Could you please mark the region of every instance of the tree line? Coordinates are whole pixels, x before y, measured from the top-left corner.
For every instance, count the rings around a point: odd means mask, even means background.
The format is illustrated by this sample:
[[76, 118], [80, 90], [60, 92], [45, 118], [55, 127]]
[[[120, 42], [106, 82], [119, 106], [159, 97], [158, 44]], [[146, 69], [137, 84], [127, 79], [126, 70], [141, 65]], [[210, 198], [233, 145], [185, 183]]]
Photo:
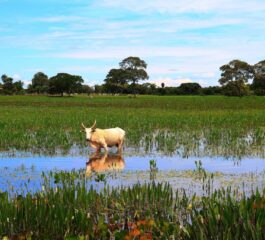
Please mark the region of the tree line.
[[183, 83], [178, 87], [169, 87], [162, 83], [161, 86], [146, 82], [141, 84], [140, 81], [144, 81], [149, 79], [147, 72], [147, 66], [146, 62], [138, 57], [127, 57], [119, 63], [119, 68], [114, 68], [109, 71], [102, 85], [96, 85], [93, 87], [83, 84], [84, 80], [81, 76], [73, 75], [66, 73], [59, 73], [55, 76], [49, 78], [46, 74], [39, 72], [34, 75], [31, 82], [26, 89], [23, 89], [23, 81], [18, 81], [14, 82], [12, 78], [2, 74], [2, 85], [0, 82], [0, 94], [7, 94], [7, 95], [28, 93], [43, 94], [58, 94], [62, 96], [66, 94], [70, 95], [74, 93], [89, 93], [128, 94], [132, 94], [175, 95], [216, 95], [221, 94], [229, 96], [243, 96], [251, 94], [261, 95], [265, 95], [265, 60], [261, 61], [256, 64], [252, 65], [240, 60], [233, 60], [226, 64], [220, 67], [221, 75], [219, 82], [221, 86], [202, 87], [197, 83]]
[[10, 95], [17, 94], [26, 94], [24, 93], [33, 94], [31, 93], [40, 94], [58, 94], [62, 96], [66, 94], [70, 95], [74, 93], [85, 93], [92, 92], [92, 88], [87, 85], [83, 85], [84, 81], [81, 76], [73, 75], [66, 73], [59, 73], [55, 76], [48, 78], [48, 76], [42, 72], [39, 72], [34, 75], [32, 79], [31, 84], [28, 85], [27, 89], [23, 89], [23, 82], [21, 81], [14, 82], [13, 78], [9, 77], [4, 74], [1, 78], [3, 83], [0, 86], [0, 94]]

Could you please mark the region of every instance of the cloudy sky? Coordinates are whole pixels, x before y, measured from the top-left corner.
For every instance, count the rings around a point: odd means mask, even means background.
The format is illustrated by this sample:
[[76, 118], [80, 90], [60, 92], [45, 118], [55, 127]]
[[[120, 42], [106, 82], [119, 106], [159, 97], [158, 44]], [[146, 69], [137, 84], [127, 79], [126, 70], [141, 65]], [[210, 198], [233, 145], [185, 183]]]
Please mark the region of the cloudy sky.
[[147, 62], [148, 66], [147, 70], [150, 77], [149, 81], [160, 85], [162, 81], [168, 86], [177, 86], [183, 82], [197, 82], [204, 86], [217, 85], [220, 76], [219, 67], [233, 59], [241, 59], [252, 64], [265, 59], [265, 0], [259, 0], [136, 0], [0, 0], [0, 51], [1, 55], [0, 64], [0, 74], [4, 73], [16, 79], [20, 79], [28, 83], [36, 72], [41, 71], [45, 72], [48, 76], [52, 76], [59, 72], [66, 72], [83, 76], [87, 84], [93, 85], [102, 83], [106, 75], [111, 68], [116, 67], [123, 58], [130, 56], [138, 56]]

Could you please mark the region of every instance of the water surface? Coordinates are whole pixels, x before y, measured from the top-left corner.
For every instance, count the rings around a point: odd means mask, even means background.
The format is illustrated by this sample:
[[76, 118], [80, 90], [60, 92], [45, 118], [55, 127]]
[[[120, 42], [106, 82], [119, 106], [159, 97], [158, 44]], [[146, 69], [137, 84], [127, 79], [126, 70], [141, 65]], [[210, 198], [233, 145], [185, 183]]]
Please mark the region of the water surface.
[[[155, 160], [159, 170], [191, 170], [195, 169], [195, 161], [200, 160], [204, 168], [208, 171], [215, 172], [217, 171], [225, 173], [237, 173], [260, 172], [265, 171], [265, 159], [250, 157], [246, 157], [239, 159], [235, 158], [213, 157], [196, 157], [182, 158], [178, 156], [164, 156], [159, 154], [133, 155], [124, 153], [120, 156], [124, 161], [125, 166], [123, 170], [135, 171], [142, 170], [149, 170], [150, 166], [150, 160]], [[71, 156], [73, 155], [65, 156], [35, 156], [19, 157], [2, 157], [0, 160], [0, 168], [6, 167], [11, 168], [17, 168], [23, 165], [27, 168], [34, 166], [35, 169], [39, 171], [47, 171], [56, 169], [59, 170], [68, 170], [85, 168], [87, 162], [93, 158], [90, 156], [85, 155]], [[108, 156], [113, 157], [118, 156], [116, 153], [111, 152]], [[99, 155], [99, 159], [101, 155], [103, 161], [104, 154]]]
[[[213, 157], [195, 157], [183, 158], [177, 155], [169, 156], [159, 154], [161, 153], [145, 154], [141, 154], [133, 152], [125, 152], [121, 155], [111, 152], [108, 154], [92, 154], [88, 155], [84, 154], [77, 155], [55, 156], [42, 156], [27, 154], [12, 157], [2, 154], [0, 161], [0, 190], [5, 191], [23, 192], [41, 190], [42, 182], [41, 173], [52, 171], [65, 171], [78, 170], [82, 169], [90, 180], [88, 181], [96, 188], [102, 188], [106, 183], [112, 186], [129, 186], [138, 182], [145, 182], [150, 181], [150, 160], [154, 160], [158, 171], [155, 181], [166, 182], [170, 182], [175, 189], [183, 188], [190, 194], [196, 193], [201, 195], [202, 189], [202, 182], [197, 179], [195, 172], [197, 168], [194, 161], [201, 161], [203, 169], [214, 174], [215, 178], [212, 184], [214, 188], [226, 187], [231, 186], [241, 190], [250, 192], [258, 188], [263, 189], [265, 182], [265, 159], [259, 158], [247, 157], [239, 159], [235, 158]], [[104, 181], [100, 182], [96, 181], [94, 176], [98, 174], [105, 174]]]

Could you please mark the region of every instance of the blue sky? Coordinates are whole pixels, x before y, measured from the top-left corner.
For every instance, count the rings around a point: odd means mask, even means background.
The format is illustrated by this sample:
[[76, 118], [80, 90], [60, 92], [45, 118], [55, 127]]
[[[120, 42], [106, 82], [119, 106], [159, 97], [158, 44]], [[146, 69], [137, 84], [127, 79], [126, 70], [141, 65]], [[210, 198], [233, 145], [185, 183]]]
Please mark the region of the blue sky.
[[162, 81], [168, 86], [177, 86], [183, 82], [197, 82], [204, 86], [217, 85], [220, 76], [219, 67], [233, 59], [241, 59], [252, 64], [265, 59], [265, 0], [189, 0], [185, 1], [175, 0], [96, 0], [0, 0], [0, 51], [1, 55], [0, 66], [0, 74], [6, 74], [29, 84], [35, 72], [42, 71], [49, 76], [62, 72], [81, 75], [88, 85], [101, 84], [110, 69], [118, 66], [119, 62], [127, 56], [138, 56], [146, 61], [148, 65], [149, 81], [160, 85]]

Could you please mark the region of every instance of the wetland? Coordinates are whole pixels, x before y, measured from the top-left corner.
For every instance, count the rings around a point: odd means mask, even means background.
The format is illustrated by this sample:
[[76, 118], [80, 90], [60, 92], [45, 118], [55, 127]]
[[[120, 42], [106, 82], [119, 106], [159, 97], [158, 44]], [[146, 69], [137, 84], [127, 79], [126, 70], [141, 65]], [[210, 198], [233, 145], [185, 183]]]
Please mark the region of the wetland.
[[[136, 98], [125, 96], [80, 96], [68, 97], [26, 96], [0, 96], [0, 185], [2, 202], [0, 206], [1, 211], [0, 236], [20, 236], [44, 239], [55, 235], [68, 237], [73, 236], [95, 238], [99, 236], [116, 236], [139, 230], [143, 236], [148, 237], [152, 231], [152, 236], [177, 236], [181, 239], [193, 239], [197, 230], [205, 237], [213, 236], [217, 233], [228, 239], [238, 232], [245, 231], [246, 236], [254, 236], [253, 231], [265, 226], [261, 217], [264, 213], [265, 155], [265, 97], [249, 97], [239, 98], [219, 96], [140, 96]], [[126, 141], [122, 154], [117, 154], [115, 149], [111, 149], [110, 153], [95, 155], [86, 143], [84, 134], [80, 133], [81, 123], [92, 124], [96, 118], [98, 128], [122, 127], [126, 132]], [[241, 209], [237, 216], [254, 212], [255, 224], [250, 224], [247, 219], [239, 220], [232, 217], [233, 209]], [[221, 222], [230, 217], [231, 223], [240, 225], [239, 221], [246, 221], [246, 225], [233, 233], [228, 223]], [[57, 226], [48, 224], [47, 229], [43, 229], [36, 223], [43, 217]], [[136, 225], [126, 230], [124, 226], [124, 213], [126, 221]], [[156, 201], [146, 213], [143, 209], [143, 205]], [[167, 213], [160, 211], [159, 203], [168, 206]], [[70, 204], [74, 210], [64, 210], [64, 204]], [[256, 239], [262, 239], [262, 231], [255, 233]], [[215, 209], [210, 215], [207, 203]], [[107, 203], [116, 205], [105, 211]], [[93, 212], [93, 204], [99, 204], [97, 211]], [[136, 198], [137, 194], [143, 196], [142, 202]], [[65, 225], [59, 224], [60, 219], [65, 219]], [[54, 205], [58, 206], [56, 211], [49, 208]], [[111, 230], [110, 224], [114, 224], [116, 230]], [[147, 221], [142, 225], [137, 223], [141, 220]], [[213, 226], [220, 221], [220, 228]], [[61, 202], [61, 207], [56, 205], [55, 201]], [[46, 208], [46, 216], [40, 208]], [[92, 214], [92, 219], [87, 218], [87, 214]], [[249, 200], [251, 207], [245, 207]], [[23, 207], [19, 208], [18, 198]], [[208, 229], [204, 227], [206, 220]], [[105, 220], [100, 219], [103, 214]]]

